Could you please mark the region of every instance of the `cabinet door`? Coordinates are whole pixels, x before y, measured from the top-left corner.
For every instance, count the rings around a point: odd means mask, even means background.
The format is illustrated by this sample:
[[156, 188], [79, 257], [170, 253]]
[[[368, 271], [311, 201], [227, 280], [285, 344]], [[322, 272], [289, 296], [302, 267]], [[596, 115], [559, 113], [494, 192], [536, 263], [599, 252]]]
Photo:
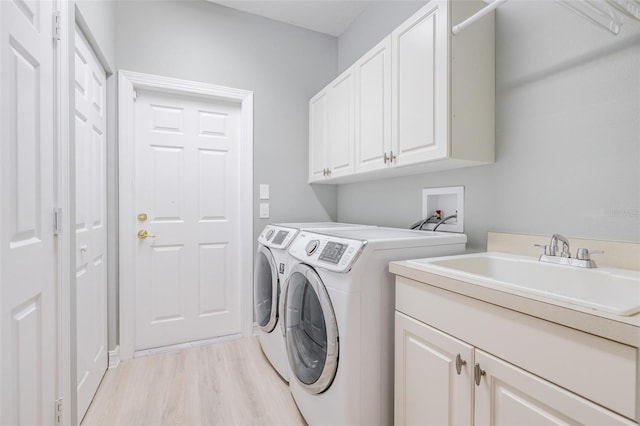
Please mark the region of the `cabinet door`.
[[325, 179], [326, 159], [325, 153], [328, 139], [328, 104], [329, 100], [328, 91], [325, 89], [312, 98], [309, 103], [309, 181], [311, 182]]
[[[623, 424], [636, 424], [568, 391], [516, 367], [490, 355], [476, 348], [475, 361], [485, 373], [475, 391], [475, 425], [535, 425], [596, 424], [606, 425]], [[553, 349], [548, 349], [550, 358], [553, 356]]]
[[449, 41], [448, 18], [448, 3], [438, 0], [432, 0], [392, 33], [392, 89], [393, 93], [392, 114], [392, 140], [393, 152], [395, 156], [394, 165], [404, 165], [444, 158], [449, 155], [448, 122], [449, 109], [448, 96], [448, 47]]
[[[394, 413], [396, 425], [454, 425], [472, 425], [473, 392], [472, 373], [474, 363], [473, 348], [465, 343], [396, 311], [395, 316], [395, 390]], [[462, 365], [458, 374], [455, 361], [458, 356], [467, 364]]]
[[353, 68], [350, 68], [342, 74], [329, 85], [330, 104], [329, 110], [329, 134], [327, 158], [327, 163], [329, 166], [331, 178], [352, 174], [354, 170], [354, 151], [355, 131], [354, 127], [355, 109], [354, 101], [355, 97], [355, 89]]
[[355, 65], [356, 82], [355, 105], [356, 103], [355, 162], [356, 172], [365, 172], [385, 168], [391, 164], [384, 155], [389, 155], [391, 148], [391, 37], [389, 36], [363, 56]]

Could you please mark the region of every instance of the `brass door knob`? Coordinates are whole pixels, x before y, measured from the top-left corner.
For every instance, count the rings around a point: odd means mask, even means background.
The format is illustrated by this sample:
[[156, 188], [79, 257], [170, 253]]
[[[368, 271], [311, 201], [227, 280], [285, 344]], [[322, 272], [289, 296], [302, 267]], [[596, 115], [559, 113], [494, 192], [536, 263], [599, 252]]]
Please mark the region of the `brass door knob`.
[[154, 238], [157, 236], [153, 235], [151, 235], [147, 232], [149, 231], [143, 229], [143, 230], [138, 231], [137, 236], [139, 239], [143, 240], [149, 237], [150, 238]]

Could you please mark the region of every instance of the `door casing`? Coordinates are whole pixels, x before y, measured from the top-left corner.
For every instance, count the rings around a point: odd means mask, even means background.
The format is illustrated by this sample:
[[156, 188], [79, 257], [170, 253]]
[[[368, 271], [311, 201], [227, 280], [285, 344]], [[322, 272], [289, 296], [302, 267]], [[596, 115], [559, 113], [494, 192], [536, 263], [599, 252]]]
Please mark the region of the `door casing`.
[[136, 90], [144, 89], [185, 96], [195, 96], [236, 103], [241, 105], [240, 170], [240, 187], [239, 202], [241, 207], [239, 220], [240, 232], [239, 250], [240, 262], [241, 326], [242, 334], [248, 337], [252, 332], [252, 274], [253, 224], [252, 220], [253, 204], [252, 200], [253, 172], [253, 92], [203, 83], [177, 79], [121, 70], [119, 74], [118, 96], [119, 112], [119, 254], [119, 313], [120, 359], [132, 359], [135, 351], [135, 277], [135, 215], [135, 127], [134, 106]]

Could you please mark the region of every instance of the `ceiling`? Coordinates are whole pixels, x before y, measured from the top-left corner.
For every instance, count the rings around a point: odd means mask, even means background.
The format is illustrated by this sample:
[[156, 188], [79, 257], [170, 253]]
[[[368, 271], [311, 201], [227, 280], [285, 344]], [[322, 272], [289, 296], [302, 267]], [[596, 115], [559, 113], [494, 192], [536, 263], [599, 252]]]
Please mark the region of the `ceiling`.
[[262, 16], [268, 18], [337, 37], [342, 34], [353, 21], [373, 1], [367, 0], [353, 0], [349, 1], [339, 0], [207, 0], [216, 3], [242, 11]]

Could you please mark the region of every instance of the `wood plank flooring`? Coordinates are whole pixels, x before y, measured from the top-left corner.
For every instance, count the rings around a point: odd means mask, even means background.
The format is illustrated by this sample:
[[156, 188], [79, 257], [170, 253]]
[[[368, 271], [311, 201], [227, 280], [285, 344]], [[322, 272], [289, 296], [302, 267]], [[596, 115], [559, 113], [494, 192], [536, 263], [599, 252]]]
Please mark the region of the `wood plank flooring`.
[[282, 380], [262, 353], [257, 337], [249, 337], [143, 357], [123, 362], [115, 369], [108, 370], [83, 421], [83, 425], [306, 425], [290, 394], [287, 383]]

